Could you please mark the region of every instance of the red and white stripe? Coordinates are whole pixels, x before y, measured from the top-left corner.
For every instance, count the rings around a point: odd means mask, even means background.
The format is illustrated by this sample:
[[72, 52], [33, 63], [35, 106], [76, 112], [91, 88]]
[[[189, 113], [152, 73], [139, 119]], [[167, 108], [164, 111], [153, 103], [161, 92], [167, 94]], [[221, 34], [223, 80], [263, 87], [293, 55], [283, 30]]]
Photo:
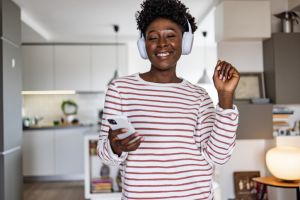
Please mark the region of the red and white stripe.
[[[140, 78], [138, 73], [130, 76], [119, 78], [110, 85], [107, 91], [103, 117], [98, 146], [98, 154], [102, 161], [108, 164], [120, 165], [122, 177], [123, 191], [123, 199], [137, 200], [141, 199], [145, 200], [164, 199], [168, 200], [195, 199], [213, 199], [212, 182], [212, 176], [215, 164], [223, 164], [228, 161], [235, 145], [236, 130], [238, 123], [238, 112], [236, 108], [224, 110], [218, 107], [214, 108], [211, 99], [204, 89], [185, 80], [180, 83], [163, 84], [146, 82]], [[110, 115], [126, 115], [140, 135], [146, 138], [135, 152], [124, 153], [119, 157], [112, 152], [107, 136], [109, 128], [105, 118]]]

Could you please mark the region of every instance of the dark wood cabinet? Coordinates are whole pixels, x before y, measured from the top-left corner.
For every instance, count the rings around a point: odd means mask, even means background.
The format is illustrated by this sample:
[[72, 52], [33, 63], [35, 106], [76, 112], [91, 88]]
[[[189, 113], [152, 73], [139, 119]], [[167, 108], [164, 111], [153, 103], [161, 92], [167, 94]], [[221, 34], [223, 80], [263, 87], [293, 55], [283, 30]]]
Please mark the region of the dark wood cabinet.
[[273, 105], [271, 104], [249, 104], [244, 103], [240, 104], [237, 102], [234, 103], [238, 106], [239, 114], [239, 125], [237, 131], [237, 139], [272, 139], [273, 137], [272, 111]]
[[272, 103], [281, 104], [300, 104], [300, 94], [299, 90], [300, 82], [300, 33], [273, 33], [271, 38], [263, 42], [264, 73], [265, 80], [266, 92], [267, 97], [271, 99]]

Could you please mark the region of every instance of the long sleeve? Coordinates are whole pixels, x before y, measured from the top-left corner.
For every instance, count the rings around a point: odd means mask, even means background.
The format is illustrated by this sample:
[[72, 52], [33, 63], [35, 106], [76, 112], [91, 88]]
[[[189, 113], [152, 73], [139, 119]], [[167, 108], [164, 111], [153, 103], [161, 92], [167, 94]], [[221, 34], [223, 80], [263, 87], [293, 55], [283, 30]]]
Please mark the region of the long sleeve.
[[122, 113], [122, 109], [121, 98], [116, 86], [115, 86], [114, 82], [110, 84], [106, 93], [102, 120], [97, 149], [98, 155], [103, 162], [107, 164], [114, 165], [118, 165], [122, 163], [126, 158], [128, 153], [124, 152], [119, 156], [113, 153], [108, 136], [109, 126], [107, 121], [106, 120], [107, 116], [114, 115], [121, 115]]
[[239, 115], [236, 106], [232, 109], [223, 109], [218, 106], [214, 108], [212, 101], [208, 94], [206, 93], [203, 98], [199, 110], [199, 114], [197, 123], [197, 127], [195, 133], [195, 137], [197, 144], [206, 160], [212, 164], [222, 164], [226, 163], [229, 159], [232, 153], [235, 146], [236, 132], [238, 125], [238, 121]]

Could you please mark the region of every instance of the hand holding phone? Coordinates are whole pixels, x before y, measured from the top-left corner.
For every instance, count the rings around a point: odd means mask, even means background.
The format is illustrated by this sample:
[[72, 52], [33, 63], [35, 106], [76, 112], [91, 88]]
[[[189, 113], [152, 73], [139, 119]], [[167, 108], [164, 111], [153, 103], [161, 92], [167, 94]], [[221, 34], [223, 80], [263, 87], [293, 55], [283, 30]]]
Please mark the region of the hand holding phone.
[[112, 130], [123, 129], [127, 129], [127, 132], [125, 133], [119, 134], [117, 137], [120, 139], [124, 139], [128, 137], [132, 134], [135, 133], [135, 129], [134, 128], [127, 118], [126, 116], [120, 115], [113, 115], [115, 116], [111, 116], [107, 117], [107, 120]]
[[[141, 142], [143, 141], [143, 137], [137, 135], [134, 128], [127, 118], [126, 116], [114, 115], [106, 117], [106, 121], [107, 121], [110, 127], [109, 134], [108, 136], [113, 152], [119, 156], [123, 153], [121, 152], [127, 152], [134, 151], [139, 147]], [[124, 133], [124, 130], [121, 129], [125, 129], [128, 131]]]

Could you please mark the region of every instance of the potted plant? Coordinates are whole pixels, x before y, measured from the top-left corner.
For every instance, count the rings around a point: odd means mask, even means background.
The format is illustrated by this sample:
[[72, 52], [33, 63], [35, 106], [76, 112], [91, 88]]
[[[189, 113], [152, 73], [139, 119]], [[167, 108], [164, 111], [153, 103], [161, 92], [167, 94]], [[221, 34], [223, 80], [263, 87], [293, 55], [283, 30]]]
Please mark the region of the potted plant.
[[66, 117], [66, 121], [69, 123], [74, 123], [79, 121], [75, 119], [75, 115], [77, 114], [78, 110], [78, 106], [76, 102], [71, 100], [64, 100], [61, 105], [61, 108], [63, 113]]

